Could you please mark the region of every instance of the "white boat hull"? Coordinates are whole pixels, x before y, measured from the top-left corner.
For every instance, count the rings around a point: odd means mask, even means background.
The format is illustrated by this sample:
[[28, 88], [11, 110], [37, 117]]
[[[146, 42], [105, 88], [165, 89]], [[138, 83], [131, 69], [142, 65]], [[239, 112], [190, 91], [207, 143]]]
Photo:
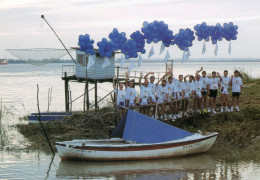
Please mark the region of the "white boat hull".
[[57, 142], [56, 145], [59, 154], [62, 160], [76, 160], [99, 161], [108, 161], [131, 160], [156, 159], [185, 156], [192, 154], [202, 153], [207, 151], [211, 148], [215, 141], [217, 137], [217, 133], [213, 133], [208, 135], [201, 135], [198, 137], [190, 138], [186, 138], [179, 140], [165, 142], [161, 143], [147, 144], [138, 144], [134, 143], [132, 144], [116, 143], [115, 144], [116, 140], [95, 140], [97, 141], [89, 140], [77, 140], [61, 142]]

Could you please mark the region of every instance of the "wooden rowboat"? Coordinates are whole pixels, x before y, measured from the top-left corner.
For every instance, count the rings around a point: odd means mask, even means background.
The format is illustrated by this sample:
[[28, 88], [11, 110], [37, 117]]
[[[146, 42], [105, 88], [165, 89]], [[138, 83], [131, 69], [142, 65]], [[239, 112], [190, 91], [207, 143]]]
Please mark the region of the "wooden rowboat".
[[194, 134], [159, 121], [146, 116], [129, 109], [125, 116], [121, 120], [117, 127], [114, 131], [111, 139], [93, 140], [76, 140], [60, 142], [56, 142], [56, 146], [59, 154], [62, 160], [75, 160], [98, 161], [108, 161], [131, 160], [157, 159], [183, 156], [206, 152], [212, 147], [217, 137], [218, 133], [210, 133], [206, 135], [198, 134]]
[[[59, 120], [64, 119], [62, 118], [68, 117], [72, 115], [72, 113], [64, 113], [58, 112], [60, 113], [53, 112], [51, 113], [41, 113], [40, 116], [41, 121], [44, 122]], [[39, 123], [39, 113], [31, 113], [28, 117], [29, 123]]]

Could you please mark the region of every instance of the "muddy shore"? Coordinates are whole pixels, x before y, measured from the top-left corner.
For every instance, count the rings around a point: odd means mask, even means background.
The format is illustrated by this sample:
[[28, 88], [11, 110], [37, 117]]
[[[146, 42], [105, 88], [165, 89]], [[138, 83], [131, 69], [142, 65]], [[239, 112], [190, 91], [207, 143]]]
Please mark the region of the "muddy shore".
[[[255, 80], [252, 80], [244, 85], [243, 92], [241, 99], [240, 112], [225, 113], [217, 113], [216, 115], [210, 114], [197, 114], [194, 116], [186, 118], [182, 118], [174, 122], [170, 121], [165, 121], [165, 122], [192, 132], [198, 132], [198, 130], [205, 132], [218, 132], [219, 134], [216, 142], [210, 152], [221, 156], [225, 155], [224, 158], [230, 158], [238, 156], [242, 156], [240, 152], [243, 152], [243, 156], [247, 155], [249, 159], [260, 159], [260, 79]], [[109, 138], [112, 131], [115, 126], [115, 113], [114, 109], [109, 107], [94, 111], [90, 111], [86, 114], [82, 113], [75, 113], [70, 117], [59, 121], [43, 123], [52, 145], [56, 151], [54, 143], [58, 141], [62, 141], [76, 139], [98, 139]], [[49, 151], [49, 147], [39, 124], [17, 124], [16, 127], [21, 134], [30, 142], [26, 147], [27, 150], [38, 150]]]

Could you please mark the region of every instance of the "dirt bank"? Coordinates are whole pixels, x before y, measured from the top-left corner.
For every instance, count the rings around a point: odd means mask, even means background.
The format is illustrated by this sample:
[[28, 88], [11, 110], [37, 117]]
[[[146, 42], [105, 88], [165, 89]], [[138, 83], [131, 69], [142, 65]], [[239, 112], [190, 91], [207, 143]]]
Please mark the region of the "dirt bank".
[[[247, 152], [251, 156], [257, 156], [252, 158], [259, 158], [260, 146], [260, 80], [255, 80], [246, 84], [244, 88], [243, 94], [241, 97], [241, 112], [225, 113], [219, 113], [215, 115], [209, 114], [198, 114], [192, 117], [180, 119], [174, 122], [166, 121], [168, 123], [187, 130], [191, 132], [196, 132], [199, 130], [203, 132], [218, 132], [219, 134], [218, 138], [211, 151], [213, 153], [229, 154], [236, 157], [238, 152], [243, 151]], [[76, 113], [71, 117], [59, 121], [44, 123], [45, 128], [53, 146], [56, 141], [60, 141], [76, 139], [95, 139], [108, 138], [115, 126], [115, 116], [114, 109], [108, 108], [104, 108], [96, 111], [91, 111], [86, 114], [80, 113]], [[18, 123], [17, 128], [19, 131], [31, 143], [26, 147], [30, 150], [41, 150], [48, 151], [49, 148], [44, 136], [42, 130], [38, 124], [31, 124], [27, 125]]]

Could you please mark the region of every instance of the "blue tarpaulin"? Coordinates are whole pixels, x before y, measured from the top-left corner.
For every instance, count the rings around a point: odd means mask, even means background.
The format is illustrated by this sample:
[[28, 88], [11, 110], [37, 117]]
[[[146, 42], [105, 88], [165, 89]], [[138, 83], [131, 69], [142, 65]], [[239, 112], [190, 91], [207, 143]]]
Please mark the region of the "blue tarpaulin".
[[134, 141], [138, 143], [157, 143], [175, 140], [184, 138], [193, 134], [189, 132], [154, 119], [152, 118], [132, 110], [128, 109], [127, 114], [123, 117], [118, 125], [112, 134], [112, 137], [119, 137], [125, 139], [125, 140]]

